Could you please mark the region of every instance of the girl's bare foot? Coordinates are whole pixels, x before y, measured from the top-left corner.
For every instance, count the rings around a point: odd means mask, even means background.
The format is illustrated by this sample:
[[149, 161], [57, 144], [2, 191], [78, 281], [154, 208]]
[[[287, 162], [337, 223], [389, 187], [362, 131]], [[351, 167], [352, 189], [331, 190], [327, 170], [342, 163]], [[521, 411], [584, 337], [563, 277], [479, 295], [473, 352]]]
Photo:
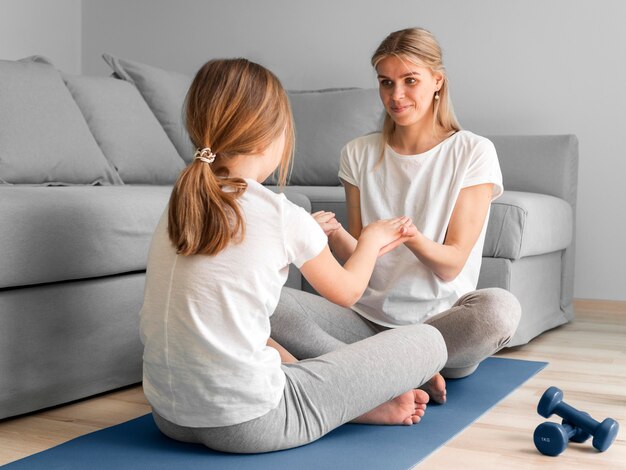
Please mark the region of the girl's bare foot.
[[431, 400], [437, 403], [442, 404], [446, 402], [446, 387], [445, 380], [441, 374], [437, 372], [437, 374], [419, 388], [426, 392], [429, 396]]
[[426, 405], [429, 399], [428, 394], [422, 390], [416, 389], [407, 392], [389, 401], [382, 404], [352, 421], [353, 423], [370, 424], [395, 425], [411, 425], [419, 422], [421, 418], [425, 413]]

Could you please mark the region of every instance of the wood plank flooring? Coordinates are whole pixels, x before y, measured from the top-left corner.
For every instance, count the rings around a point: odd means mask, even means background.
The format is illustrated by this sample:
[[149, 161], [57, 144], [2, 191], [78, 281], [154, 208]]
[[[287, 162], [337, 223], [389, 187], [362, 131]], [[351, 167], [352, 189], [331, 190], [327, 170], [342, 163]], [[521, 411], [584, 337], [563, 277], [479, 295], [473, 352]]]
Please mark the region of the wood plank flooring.
[[[587, 300], [576, 300], [575, 305], [576, 321], [546, 333], [525, 346], [506, 350], [498, 355], [505, 357], [550, 362], [548, 366], [475, 423], [420, 464], [418, 469], [526, 469], [533, 468], [568, 469], [626, 469], [626, 302]], [[134, 386], [70, 404], [20, 417], [0, 421], [0, 465], [10, 462], [54, 446], [78, 436], [141, 416], [150, 411], [140, 386]], [[589, 442], [582, 444], [571, 444], [563, 454], [554, 458], [543, 456], [535, 450], [532, 438], [535, 427], [545, 420], [536, 413], [536, 405], [541, 395], [551, 384], [563, 389], [567, 403], [591, 414], [595, 419], [614, 418], [622, 425], [618, 438], [611, 448], [602, 454], [594, 450]]]

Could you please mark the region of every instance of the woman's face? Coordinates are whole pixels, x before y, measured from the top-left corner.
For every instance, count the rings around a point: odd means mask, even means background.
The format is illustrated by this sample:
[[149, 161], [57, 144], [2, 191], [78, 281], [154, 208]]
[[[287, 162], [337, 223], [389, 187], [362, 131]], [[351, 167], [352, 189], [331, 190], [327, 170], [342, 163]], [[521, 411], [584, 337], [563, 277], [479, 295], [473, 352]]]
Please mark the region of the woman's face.
[[443, 75], [437, 72], [433, 73], [430, 68], [418, 66], [407, 60], [394, 56], [390, 56], [379, 62], [377, 68], [380, 97], [389, 115], [398, 126], [410, 126], [420, 123], [424, 123], [426, 118], [430, 124], [432, 120], [434, 93], [440, 89], [443, 82]]

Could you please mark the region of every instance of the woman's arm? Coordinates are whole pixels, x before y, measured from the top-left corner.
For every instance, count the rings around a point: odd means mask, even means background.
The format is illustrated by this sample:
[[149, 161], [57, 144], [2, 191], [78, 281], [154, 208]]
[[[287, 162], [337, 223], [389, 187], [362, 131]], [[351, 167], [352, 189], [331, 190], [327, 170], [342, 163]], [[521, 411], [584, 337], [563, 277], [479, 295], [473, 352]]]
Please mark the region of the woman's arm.
[[368, 283], [380, 252], [390, 245], [402, 243], [408, 239], [404, 235], [412, 222], [408, 217], [397, 217], [397, 218], [378, 221], [371, 224], [364, 228], [352, 254], [343, 266], [339, 264], [327, 245], [319, 255], [303, 264], [299, 269], [307, 280], [322, 296], [335, 303], [347, 307], [353, 305], [362, 295]]
[[430, 268], [438, 277], [447, 282], [451, 281], [456, 278], [463, 268], [482, 230], [492, 199], [493, 184], [489, 183], [465, 188], [461, 190], [451, 217], [443, 244], [437, 243], [427, 238], [413, 227], [411, 237], [405, 244], [418, 258], [421, 262]]
[[328, 243], [332, 252], [341, 263], [345, 263], [353, 253], [356, 247], [356, 241], [343, 227], [336, 219], [334, 213], [325, 211], [319, 211], [312, 214], [313, 217], [318, 223], [328, 238]]
[[362, 224], [360, 202], [360, 192], [359, 188], [347, 182], [342, 180], [346, 197], [346, 203], [348, 215], [348, 231], [354, 239], [358, 239], [362, 230]]
[[[346, 203], [348, 211], [348, 231], [339, 223], [336, 220], [333, 213], [317, 213], [313, 214], [314, 217], [322, 227], [328, 237], [328, 243], [334, 255], [344, 264], [353, 254], [357, 244], [357, 239], [362, 229], [360, 216], [359, 195], [359, 191], [357, 187], [342, 180], [346, 197]], [[327, 222], [325, 214], [332, 214], [332, 220]], [[354, 226], [358, 219], [358, 234], [354, 235], [357, 231]], [[356, 208], [353, 207], [356, 201]]]

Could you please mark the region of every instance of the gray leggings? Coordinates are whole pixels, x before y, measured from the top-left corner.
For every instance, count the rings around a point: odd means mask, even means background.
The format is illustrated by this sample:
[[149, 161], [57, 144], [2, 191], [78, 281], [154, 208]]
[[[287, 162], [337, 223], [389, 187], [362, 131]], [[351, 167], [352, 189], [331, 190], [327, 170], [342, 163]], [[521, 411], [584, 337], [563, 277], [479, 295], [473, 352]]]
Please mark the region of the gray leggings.
[[471, 373], [480, 361], [505, 345], [513, 334], [519, 320], [520, 308], [516, 299], [507, 292], [499, 289], [482, 290], [462, 297], [451, 309], [432, 320], [432, 325], [416, 325], [386, 329], [365, 320], [352, 310], [340, 307], [318, 296], [284, 287], [280, 302], [272, 318], [272, 337], [298, 358], [301, 362], [282, 365], [287, 379], [282, 399], [277, 407], [259, 418], [231, 426], [206, 428], [195, 428], [180, 426], [166, 420], [153, 411], [155, 422], [164, 434], [179, 441], [201, 443], [214, 450], [241, 453], [267, 452], [295, 447], [312, 442], [339, 426], [354, 419], [381, 404], [409, 390], [419, 387], [445, 366], [449, 376], [459, 377]]
[[[505, 346], [516, 331], [521, 315], [521, 307], [516, 297], [506, 290], [498, 288], [489, 288], [471, 292], [463, 296], [449, 309], [425, 322], [441, 332], [446, 344], [449, 359], [441, 373], [447, 378], [462, 378], [474, 372], [480, 362]], [[316, 357], [389, 329], [369, 321], [350, 309], [339, 306], [319, 296], [284, 287], [279, 304], [271, 319], [272, 338], [299, 359]]]

